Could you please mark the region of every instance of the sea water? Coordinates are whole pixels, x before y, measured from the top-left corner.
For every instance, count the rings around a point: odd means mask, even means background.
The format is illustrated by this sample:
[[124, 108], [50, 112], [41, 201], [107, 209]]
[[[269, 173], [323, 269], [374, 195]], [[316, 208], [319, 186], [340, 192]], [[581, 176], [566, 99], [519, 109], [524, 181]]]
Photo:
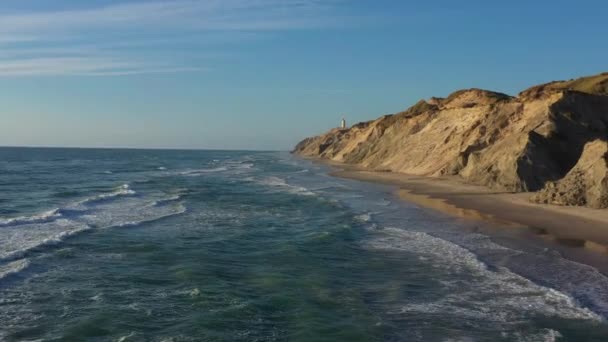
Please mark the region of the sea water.
[[459, 220], [397, 200], [391, 187], [329, 177], [327, 167], [277, 152], [172, 151], [88, 149], [43, 149], [1, 148], [0, 153], [0, 341], [503, 341], [608, 340], [608, 280], [596, 269], [564, 259], [557, 252], [541, 248], [518, 249], [471, 229], [476, 223]]

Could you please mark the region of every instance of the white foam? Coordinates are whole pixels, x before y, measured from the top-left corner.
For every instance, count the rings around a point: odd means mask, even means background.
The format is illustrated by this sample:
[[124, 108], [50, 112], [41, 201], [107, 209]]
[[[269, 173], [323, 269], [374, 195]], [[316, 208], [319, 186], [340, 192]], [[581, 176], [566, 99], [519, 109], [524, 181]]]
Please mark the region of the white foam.
[[123, 196], [131, 196], [136, 194], [136, 192], [132, 190], [128, 184], [123, 184], [112, 192], [98, 195], [83, 199], [73, 204], [69, 205], [64, 208], [57, 208], [29, 216], [23, 216], [12, 218], [4, 218], [0, 219], [0, 227], [4, 227], [22, 225], [40, 223], [48, 223], [64, 217], [64, 212], [74, 209], [78, 210], [83, 205], [95, 203], [95, 202], [107, 200]]
[[176, 207], [176, 209], [169, 212], [162, 213], [158, 213], [152, 216], [147, 217], [142, 219], [135, 219], [135, 220], [119, 222], [112, 225], [107, 226], [106, 228], [113, 227], [131, 227], [138, 226], [143, 224], [153, 222], [165, 218], [173, 216], [180, 215], [187, 212], [187, 208], [182, 205]]
[[136, 332], [132, 332], [127, 335], [122, 336], [116, 340], [118, 341], [116, 342], [125, 342], [130, 340], [136, 336], [137, 335]]
[[252, 169], [254, 165], [253, 163], [243, 162], [244, 161], [240, 161], [238, 162], [228, 162], [228, 164], [232, 167], [230, 168], [239, 169]]
[[66, 219], [59, 219], [54, 221], [45, 223], [32, 223], [15, 226], [11, 226], [3, 228], [0, 234], [0, 260], [8, 260], [20, 257], [31, 250], [44, 245], [49, 245], [57, 243], [68, 237], [90, 228], [86, 223], [78, 222]]
[[169, 203], [178, 201], [182, 199], [182, 196], [179, 194], [168, 197], [156, 200], [151, 203], [152, 206], [160, 206], [165, 205]]
[[21, 259], [2, 265], [0, 265], [0, 280], [1, 280], [11, 275], [16, 274], [24, 270], [29, 267], [30, 263], [28, 259]]
[[125, 184], [113, 192], [92, 197], [67, 206], [62, 209], [58, 209], [29, 217], [24, 217], [4, 220], [0, 230], [0, 263], [20, 258], [37, 248], [62, 242], [67, 238], [84, 231], [93, 228], [126, 227], [134, 226], [168, 217], [185, 213], [187, 209], [178, 201], [182, 198], [180, 193], [155, 199], [129, 196], [136, 193]]
[[4, 219], [0, 219], [0, 227], [4, 227], [24, 224], [39, 223], [48, 222], [56, 219], [61, 217], [60, 209], [54, 209], [42, 213], [29, 216], [24, 216]]
[[269, 176], [271, 177], [264, 178], [262, 181], [262, 183], [275, 186], [285, 186], [285, 187], [289, 186], [289, 185], [286, 180], [286, 179], [280, 177], [274, 176]]
[[288, 185], [284, 179], [278, 177], [272, 176], [271, 177], [267, 177], [259, 181], [260, 184], [272, 186], [284, 187], [288, 186]]
[[89, 298], [91, 300], [97, 302], [101, 302], [103, 299], [103, 294], [101, 293], [97, 293], [96, 295]]
[[259, 184], [268, 186], [278, 188], [286, 192], [299, 195], [310, 196], [314, 196], [315, 193], [304, 187], [295, 185], [291, 185], [287, 183], [284, 179], [274, 176], [270, 176], [262, 179], [258, 181]]
[[608, 278], [594, 267], [566, 259], [554, 250], [546, 249], [542, 252], [530, 253], [515, 249], [508, 248], [497, 244], [488, 237], [481, 234], [464, 234], [460, 232], [449, 232], [445, 231], [436, 233], [438, 237], [452, 242], [469, 249], [491, 263], [503, 265], [512, 271], [525, 277], [557, 289], [561, 292], [569, 294], [590, 309], [606, 318], [608, 317]]
[[142, 304], [138, 302], [134, 302], [127, 305], [126, 304], [126, 308], [137, 312], [141, 312], [145, 314], [147, 316], [151, 316], [152, 314], [152, 309], [148, 308], [142, 307]]
[[372, 217], [370, 216], [373, 214], [369, 213], [365, 213], [363, 214], [357, 215], [354, 217], [355, 219], [356, 220], [363, 223], [367, 223], [367, 222], [371, 221]]
[[139, 197], [123, 197], [117, 200], [97, 203], [83, 214], [76, 219], [98, 228], [122, 227], [138, 225], [142, 223], [152, 221], [169, 216], [184, 213], [187, 209], [174, 197], [180, 195], [173, 195], [168, 197], [153, 199], [147, 199]]
[[391, 313], [399, 315], [453, 315], [455, 320], [463, 318], [471, 321], [484, 320], [506, 323], [525, 319], [528, 316], [538, 314], [569, 319], [602, 320], [601, 316], [585, 308], [580, 307], [571, 297], [558, 291], [538, 285], [525, 278], [513, 273], [504, 267], [492, 271], [471, 252], [455, 244], [422, 232], [416, 232], [395, 228], [386, 228], [374, 231], [375, 237], [365, 244], [369, 249], [402, 251], [415, 254], [421, 262], [429, 263], [431, 268], [430, 274], [435, 274], [441, 281], [447, 294], [433, 301], [420, 303], [407, 303], [393, 309]]
[[127, 196], [131, 196], [136, 194], [136, 192], [132, 190], [128, 184], [123, 184], [117, 188], [112, 192], [102, 194], [87, 198], [77, 203], [80, 204], [90, 204], [96, 202], [112, 199], [116, 197]]
[[543, 329], [539, 332], [534, 334], [527, 333], [525, 334], [518, 332], [505, 336], [506, 337], [510, 337], [517, 341], [544, 342], [555, 342], [560, 340], [564, 337], [559, 331], [551, 329]]
[[391, 201], [384, 198], [380, 200], [379, 200], [374, 204], [378, 205], [383, 206], [388, 206], [393, 203]]
[[186, 176], [193, 177], [201, 176], [210, 173], [214, 173], [227, 171], [229, 169], [226, 167], [219, 167], [215, 168], [201, 169], [188, 170], [177, 173], [180, 175]]
[[241, 161], [237, 162], [226, 162], [229, 167], [230, 173], [234, 175], [239, 175], [248, 174], [255, 170], [254, 165], [253, 163], [243, 162], [245, 161]]
[[200, 297], [201, 293], [201, 291], [197, 288], [195, 288], [188, 292], [188, 295], [193, 298]]

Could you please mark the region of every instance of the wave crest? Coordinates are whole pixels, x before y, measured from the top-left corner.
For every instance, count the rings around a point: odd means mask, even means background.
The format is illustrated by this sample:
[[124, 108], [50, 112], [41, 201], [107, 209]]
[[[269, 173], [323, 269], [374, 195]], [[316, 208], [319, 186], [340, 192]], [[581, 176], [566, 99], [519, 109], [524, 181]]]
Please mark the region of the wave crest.
[[0, 219], [0, 227], [5, 227], [17, 225], [37, 223], [43, 223], [52, 221], [62, 217], [61, 209], [57, 208], [42, 213], [29, 216], [23, 216], [12, 218], [4, 219]]
[[79, 202], [79, 204], [89, 204], [102, 201], [108, 200], [116, 197], [125, 196], [131, 196], [136, 195], [135, 191], [131, 189], [129, 184], [123, 184], [117, 188], [112, 192], [102, 194], [87, 198]]
[[28, 259], [21, 259], [2, 265], [0, 265], [0, 280], [2, 280], [8, 277], [21, 272], [28, 268], [30, 265], [30, 263]]
[[[496, 322], [506, 323], [523, 319], [524, 315], [539, 314], [571, 319], [579, 319], [595, 321], [602, 321], [602, 317], [589, 309], [579, 306], [575, 299], [560, 291], [539, 285], [515, 273], [504, 267], [490, 268], [469, 250], [451, 242], [426, 233], [390, 227], [375, 231], [376, 236], [365, 244], [370, 249], [400, 251], [415, 254], [422, 263], [427, 264], [443, 285], [445, 294], [435, 300], [419, 303], [407, 303], [391, 310], [394, 315], [453, 315], [453, 320], [464, 319], [470, 321], [491, 319]], [[507, 248], [497, 245], [493, 248]], [[463, 287], [463, 281], [468, 284]]]
[[300, 186], [288, 184], [285, 179], [280, 178], [275, 176], [270, 176], [258, 181], [259, 184], [272, 187], [279, 188], [289, 193], [294, 194], [308, 196], [312, 196], [317, 195], [311, 191], [307, 188]]

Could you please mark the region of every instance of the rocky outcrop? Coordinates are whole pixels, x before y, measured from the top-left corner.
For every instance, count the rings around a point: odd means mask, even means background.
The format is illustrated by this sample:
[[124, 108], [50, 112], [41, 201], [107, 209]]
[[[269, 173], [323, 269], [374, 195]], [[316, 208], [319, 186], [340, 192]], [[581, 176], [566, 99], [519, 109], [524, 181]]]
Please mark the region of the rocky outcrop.
[[581, 157], [575, 166], [569, 171], [565, 177], [556, 182], [550, 182], [539, 192], [532, 196], [531, 201], [539, 203], [562, 205], [569, 205], [588, 206], [594, 208], [608, 208], [608, 145], [607, 141], [597, 140], [587, 144], [584, 149]]
[[501, 191], [537, 191], [565, 177], [578, 163], [584, 148], [591, 141], [605, 141], [608, 136], [608, 73], [600, 75], [562, 82], [555, 82], [531, 88], [514, 97], [499, 93], [476, 89], [460, 90], [444, 98], [436, 98], [419, 102], [404, 112], [384, 116], [372, 121], [357, 124], [347, 129], [334, 129], [322, 135], [306, 139], [295, 147], [294, 152], [302, 156], [315, 157], [364, 166], [372, 169], [430, 176], [456, 175], [468, 182], [487, 186]]

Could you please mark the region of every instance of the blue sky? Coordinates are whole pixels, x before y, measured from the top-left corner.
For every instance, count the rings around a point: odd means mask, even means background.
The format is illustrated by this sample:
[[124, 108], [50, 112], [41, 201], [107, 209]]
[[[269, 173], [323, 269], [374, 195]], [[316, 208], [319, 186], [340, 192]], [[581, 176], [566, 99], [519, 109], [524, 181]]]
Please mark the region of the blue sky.
[[607, 18], [608, 2], [596, 0], [483, 1], [299, 0], [58, 0], [3, 0], [0, 4], [0, 145], [261, 149], [286, 150], [300, 139], [336, 126], [343, 115], [350, 122], [366, 120], [405, 109], [423, 97], [444, 96], [459, 88], [478, 87], [514, 94], [533, 84], [608, 71]]

